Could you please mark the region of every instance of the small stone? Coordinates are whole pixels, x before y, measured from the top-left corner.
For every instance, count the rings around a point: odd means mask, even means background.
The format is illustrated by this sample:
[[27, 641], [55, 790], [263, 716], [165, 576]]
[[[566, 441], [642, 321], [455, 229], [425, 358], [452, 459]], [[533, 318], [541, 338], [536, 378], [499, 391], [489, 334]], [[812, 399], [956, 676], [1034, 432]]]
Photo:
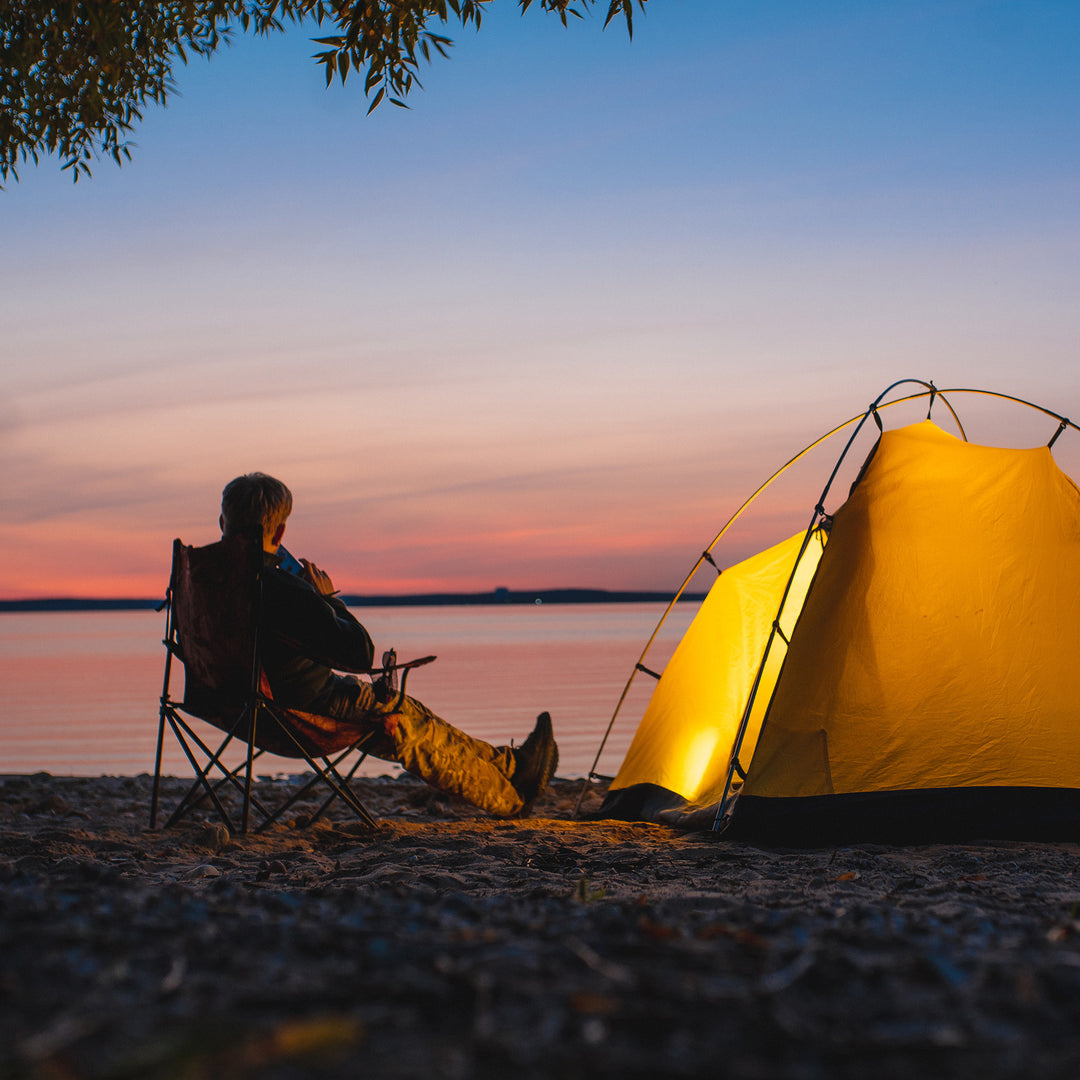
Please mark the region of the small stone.
[[222, 823], [207, 823], [194, 843], [198, 846], [203, 847], [215, 852], [219, 851], [230, 842], [230, 835], [228, 830]]
[[201, 864], [190, 868], [181, 875], [185, 879], [193, 879], [216, 878], [222, 875], [221, 869], [209, 864]]

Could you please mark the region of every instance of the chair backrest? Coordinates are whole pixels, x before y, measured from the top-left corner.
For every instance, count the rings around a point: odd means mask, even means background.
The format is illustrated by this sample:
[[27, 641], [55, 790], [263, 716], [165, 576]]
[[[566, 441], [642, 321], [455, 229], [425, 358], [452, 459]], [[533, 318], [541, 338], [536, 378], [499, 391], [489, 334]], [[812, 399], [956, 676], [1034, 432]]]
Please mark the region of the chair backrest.
[[[203, 797], [209, 800], [230, 832], [247, 832], [250, 809], [254, 807], [268, 825], [307, 791], [310, 781], [271, 812], [252, 794], [253, 766], [261, 751], [305, 760], [332, 791], [316, 814], [317, 819], [333, 798], [342, 798], [370, 828], [376, 823], [347, 785], [356, 767], [343, 777], [326, 755], [339, 749], [349, 750], [370, 735], [366, 732], [342, 730], [336, 721], [276, 707], [259, 663], [258, 628], [261, 605], [263, 553], [261, 538], [230, 537], [198, 549], [175, 540], [168, 598], [167, 647], [150, 818], [151, 828], [156, 826], [162, 763], [162, 745], [167, 726], [174, 732], [197, 775], [168, 822], [178, 822]], [[180, 714], [189, 713], [228, 733], [215, 752]], [[218, 795], [219, 788], [231, 786], [244, 796], [239, 827]], [[170, 680], [175, 657], [185, 668], [185, 699], [179, 703], [170, 696]], [[234, 766], [221, 757], [235, 738], [247, 744], [246, 765]], [[209, 779], [214, 769], [223, 774], [220, 780]], [[323, 756], [322, 766], [311, 755]]]
[[261, 541], [232, 537], [197, 549], [175, 540], [170, 588], [171, 602], [170, 648], [182, 661], [185, 671], [183, 710], [257, 747], [283, 757], [298, 758], [305, 753], [327, 755], [354, 744], [364, 731], [335, 719], [275, 704], [271, 688], [259, 664], [257, 631], [263, 558]]
[[230, 537], [201, 548], [187, 546], [176, 540], [174, 546], [171, 588], [173, 625], [185, 671], [185, 702], [240, 707], [249, 700], [257, 684], [256, 645], [260, 569], [262, 564], [262, 548], [245, 537]]

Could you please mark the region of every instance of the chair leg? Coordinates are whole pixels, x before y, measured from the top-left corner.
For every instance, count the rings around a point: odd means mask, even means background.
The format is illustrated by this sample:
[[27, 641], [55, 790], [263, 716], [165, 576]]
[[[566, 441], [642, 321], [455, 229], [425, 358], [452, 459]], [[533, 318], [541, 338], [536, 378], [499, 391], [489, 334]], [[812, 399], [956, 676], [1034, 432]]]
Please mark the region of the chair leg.
[[[355, 795], [334, 767], [328, 760], [324, 759], [327, 768], [320, 770], [324, 780], [332, 790], [331, 802], [335, 797], [342, 799], [369, 828], [374, 829], [378, 827], [375, 819]], [[311, 767], [316, 767], [313, 762]]]
[[[371, 829], [378, 829], [378, 823], [349, 787], [347, 781], [338, 773], [336, 766], [347, 754], [360, 747], [374, 736], [374, 732], [367, 733], [350, 746], [333, 763], [327, 757], [323, 757], [324, 766], [320, 765], [292, 733], [288, 732], [297, 749], [315, 774], [307, 783], [284, 804], [276, 810], [271, 818], [263, 822], [259, 827], [259, 831], [267, 827], [309, 790], [320, 778], [331, 790], [331, 796], [318, 812], [322, 813], [334, 798], [341, 798], [360, 819]], [[349, 774], [350, 779], [355, 769]]]
[[[227, 827], [235, 834], [237, 830], [215, 794], [227, 783], [243, 793], [243, 788], [238, 777], [239, 769], [230, 770], [219, 760], [234, 736], [229, 733], [214, 753], [176, 711], [175, 706], [167, 700], [162, 703], [151, 810], [151, 829], [155, 828], [160, 796], [161, 761], [163, 750], [164, 727], [167, 720], [195, 773], [195, 779], [164, 827], [170, 827], [180, 820], [190, 808], [196, 792], [203, 789], [211, 799]], [[185, 734], [198, 748], [207, 760], [205, 767], [200, 766], [185, 738]], [[251, 802], [264, 817], [269, 812], [252, 794]], [[209, 778], [210, 772], [215, 767], [223, 773], [222, 778], [212, 784]], [[261, 749], [254, 757], [262, 755]]]
[[[283, 803], [277, 807], [269, 819], [261, 823], [258, 831], [262, 830], [275, 821], [308, 793], [322, 778], [321, 771], [316, 771]], [[338, 761], [352, 751], [350, 747], [340, 756]]]
[[[191, 807], [195, 792], [202, 789], [211, 800], [219, 816], [231, 833], [235, 833], [237, 830], [225, 808], [219, 799], [214, 785], [209, 782], [208, 775], [210, 769], [216, 764], [221, 768], [218, 759], [233, 736], [228, 735], [216, 753], [211, 752], [183, 720], [170, 708], [167, 713], [170, 725], [196, 776], [194, 781], [166, 823], [165, 828], [170, 828], [182, 818]], [[205, 768], [200, 766], [182, 733], [181, 728], [196, 742], [209, 759]]]
[[[219, 790], [227, 784], [231, 784], [238, 792], [243, 792], [242, 781], [241, 777], [247, 766], [246, 762], [230, 770], [219, 761], [215, 763], [222, 772], [222, 777], [214, 783], [215, 790]], [[250, 797], [250, 805], [264, 818], [269, 812], [255, 794], [253, 788]], [[253, 758], [253, 762], [263, 755], [264, 751], [260, 749], [255, 751]]]
[[[196, 776], [163, 827], [170, 828], [185, 817], [194, 807], [197, 795], [202, 794], [210, 800], [218, 817], [231, 834], [248, 833], [250, 826], [250, 811], [253, 807], [262, 819], [255, 831], [261, 831], [276, 821], [320, 780], [328, 786], [330, 793], [311, 818], [312, 822], [319, 820], [335, 799], [340, 798], [368, 828], [378, 829], [378, 823], [349, 786], [366, 755], [364, 751], [344, 776], [337, 767], [352, 753], [360, 750], [376, 733], [368, 732], [332, 760], [327, 755], [321, 758], [321, 765], [284, 725], [298, 751], [314, 773], [303, 786], [280, 806], [272, 811], [256, 796], [253, 789], [254, 763], [264, 752], [247, 739], [247, 752], [243, 763], [232, 770], [222, 762], [221, 757], [243, 723], [242, 717], [215, 752], [206, 744], [179, 713], [176, 704], [162, 697], [151, 809], [151, 828], [156, 828], [160, 797], [160, 784], [165, 726], [167, 722]], [[243, 798], [239, 829], [217, 793], [229, 784]], [[200, 765], [192, 745], [204, 756], [205, 765]], [[215, 781], [210, 775], [215, 768], [223, 774]], [[256, 707], [269, 707], [261, 702]]]
[[[173, 709], [169, 708], [170, 723], [196, 774], [195, 780], [175, 810], [166, 827], [170, 827], [182, 818], [190, 809], [196, 792], [204, 790], [212, 800], [223, 822], [231, 833], [235, 834], [239, 831], [217, 797], [217, 791], [226, 784], [231, 784], [262, 817], [268, 817], [270, 812], [240, 779], [238, 774], [246, 767], [250, 775], [251, 767], [249, 763], [231, 770], [219, 759], [235, 736], [228, 733], [215, 753]], [[193, 741], [207, 760], [205, 767], [199, 766], [191, 750], [178, 727]], [[209, 779], [210, 771], [216, 768], [224, 775], [213, 784]], [[261, 756], [264, 751], [258, 750], [251, 754], [249, 745], [249, 757], [251, 762]]]
[[[255, 758], [253, 741], [255, 724], [253, 722], [251, 736], [247, 743], [247, 752], [242, 813], [242, 833], [248, 833], [252, 796], [253, 763]], [[255, 715], [257, 718], [257, 707]]]
[[162, 697], [159, 715], [159, 727], [156, 746], [155, 767], [152, 791], [149, 828], [152, 830], [156, 829], [157, 816], [159, 801], [164, 735], [166, 720], [167, 700]]
[[[369, 829], [375, 830], [379, 827], [377, 821], [355, 795], [331, 766], [325, 770], [312, 760], [307, 762], [316, 775], [282, 805], [267, 819], [259, 825], [256, 831], [262, 831], [274, 822], [313, 786], [320, 779], [331, 788], [331, 794], [311, 820], [315, 821], [335, 799], [340, 798]], [[337, 778], [337, 783], [331, 774]]]
[[340, 798], [371, 828], [377, 828], [377, 822], [351, 789], [349, 782], [359, 766], [359, 760], [346, 777], [341, 777], [335, 767], [336, 763], [332, 763], [324, 759], [327, 769], [327, 773], [332, 775], [338, 782], [338, 786], [330, 785], [333, 789], [331, 794], [320, 808], [316, 815], [316, 819], [323, 813], [336, 797]]
[[[324, 758], [328, 768], [333, 768], [349, 753], [355, 750], [359, 751], [359, 756], [342, 780], [342, 787], [352, 795], [350, 783], [358, 769], [368, 755], [366, 751], [361, 751], [358, 743], [353, 746], [331, 764]], [[311, 823], [318, 821], [337, 797], [336, 792], [331, 792], [316, 812], [311, 819]], [[370, 736], [365, 736], [362, 741], [366, 742]]]
[[[361, 746], [371, 738], [371, 734], [367, 734], [346, 749], [332, 762], [326, 756], [322, 760], [325, 767], [319, 768], [309, 760], [314, 773], [291, 797], [276, 810], [271, 818], [260, 825], [259, 830], [265, 828], [296, 803], [321, 780], [331, 787], [331, 792], [308, 822], [315, 823], [339, 796], [369, 828], [377, 828], [377, 822], [351, 790], [349, 783], [368, 754], [362, 751], [344, 779], [337, 773], [336, 768], [349, 754], [360, 750]], [[326, 774], [328, 769], [340, 780], [341, 795]]]

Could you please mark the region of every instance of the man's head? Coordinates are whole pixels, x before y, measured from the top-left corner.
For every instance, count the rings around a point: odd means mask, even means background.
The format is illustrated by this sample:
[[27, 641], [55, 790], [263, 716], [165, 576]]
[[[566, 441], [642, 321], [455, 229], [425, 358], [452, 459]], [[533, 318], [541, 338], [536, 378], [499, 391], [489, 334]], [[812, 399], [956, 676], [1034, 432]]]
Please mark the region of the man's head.
[[261, 528], [264, 550], [274, 552], [279, 546], [284, 532], [286, 520], [292, 509], [292, 495], [288, 488], [280, 481], [263, 473], [256, 472], [238, 477], [227, 484], [222, 495], [220, 525], [224, 536], [249, 535]]

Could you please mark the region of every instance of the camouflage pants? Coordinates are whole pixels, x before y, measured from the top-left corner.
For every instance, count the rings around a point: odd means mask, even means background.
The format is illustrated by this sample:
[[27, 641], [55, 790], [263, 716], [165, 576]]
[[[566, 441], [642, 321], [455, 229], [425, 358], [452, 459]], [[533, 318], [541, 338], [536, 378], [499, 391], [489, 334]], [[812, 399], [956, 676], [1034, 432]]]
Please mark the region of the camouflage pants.
[[[513, 816], [522, 810], [523, 800], [511, 782], [517, 760], [509, 747], [496, 747], [470, 736], [439, 717], [420, 702], [406, 695], [399, 704], [395, 693], [386, 704], [379, 702], [370, 683], [348, 676], [336, 676], [330, 690], [305, 708], [361, 728], [375, 727], [377, 736], [364, 747], [371, 756], [397, 763], [435, 788], [462, 798], [490, 814], [501, 817]], [[389, 737], [383, 729], [383, 719], [391, 715], [396, 721], [396, 731]]]

